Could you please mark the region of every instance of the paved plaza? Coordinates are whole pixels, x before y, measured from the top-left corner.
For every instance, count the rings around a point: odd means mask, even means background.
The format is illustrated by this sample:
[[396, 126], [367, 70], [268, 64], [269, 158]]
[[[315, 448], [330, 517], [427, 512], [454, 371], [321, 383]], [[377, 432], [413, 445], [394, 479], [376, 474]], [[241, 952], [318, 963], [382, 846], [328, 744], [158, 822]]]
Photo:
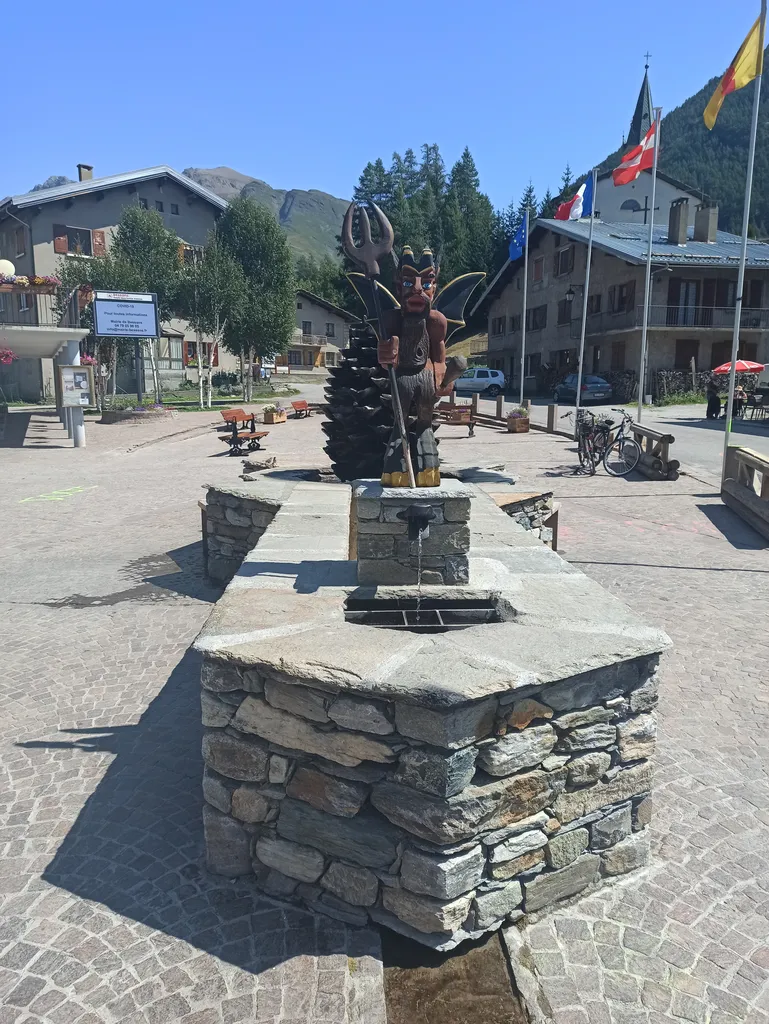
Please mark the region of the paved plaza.
[[[209, 876], [201, 866], [201, 772], [197, 658], [187, 650], [221, 591], [203, 577], [198, 503], [203, 483], [235, 483], [241, 461], [225, 457], [210, 427], [219, 414], [195, 413], [153, 427], [89, 427], [86, 450], [68, 449], [56, 420], [42, 413], [31, 417], [24, 448], [0, 448], [3, 646], [0, 733], [0, 1024], [116, 1022], [385, 1024], [379, 936], [272, 903], [247, 884]], [[684, 475], [675, 483], [574, 476], [571, 443], [543, 434], [517, 435], [443, 427], [441, 453], [451, 464], [508, 466], [525, 489], [551, 488], [561, 503], [560, 552], [672, 638], [675, 647], [663, 660], [651, 867], [508, 936], [531, 1015], [563, 1024], [630, 1024], [678, 1020], [707, 1024], [769, 1023], [769, 638], [769, 549], [722, 504], [713, 486]], [[319, 416], [273, 428], [268, 445], [281, 470], [325, 465]]]

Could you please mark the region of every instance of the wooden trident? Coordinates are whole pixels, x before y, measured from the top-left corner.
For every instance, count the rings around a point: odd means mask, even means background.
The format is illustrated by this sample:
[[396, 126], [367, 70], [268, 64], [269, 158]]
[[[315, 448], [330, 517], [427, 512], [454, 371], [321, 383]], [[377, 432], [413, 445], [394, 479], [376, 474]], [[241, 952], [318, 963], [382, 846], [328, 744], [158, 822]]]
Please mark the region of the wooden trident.
[[[391, 252], [394, 240], [393, 228], [383, 211], [374, 203], [368, 201], [379, 227], [380, 239], [376, 243], [372, 238], [370, 220], [365, 206], [352, 202], [345, 215], [342, 228], [342, 243], [345, 251], [351, 260], [360, 266], [371, 283], [375, 313], [380, 341], [390, 340], [385, 333], [376, 281], [380, 274], [380, 260]], [[415, 488], [416, 484], [410, 453], [410, 444], [404, 415], [398, 392], [394, 364], [387, 365], [394, 412], [402, 443], [403, 456], [410, 487]], [[353, 217], [357, 208], [359, 215], [360, 245], [356, 245], [353, 236]]]

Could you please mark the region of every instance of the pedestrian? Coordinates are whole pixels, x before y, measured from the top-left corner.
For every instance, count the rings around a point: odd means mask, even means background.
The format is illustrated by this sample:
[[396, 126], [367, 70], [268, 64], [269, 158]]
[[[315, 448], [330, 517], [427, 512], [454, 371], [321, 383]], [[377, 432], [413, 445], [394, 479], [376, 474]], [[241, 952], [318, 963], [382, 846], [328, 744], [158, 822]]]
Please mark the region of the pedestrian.
[[742, 385], [737, 385], [734, 394], [734, 415], [737, 417], [743, 417], [745, 408], [747, 404], [747, 394]]
[[711, 378], [706, 389], [707, 402], [706, 417], [709, 419], [719, 419], [721, 404], [718, 388], [714, 379]]

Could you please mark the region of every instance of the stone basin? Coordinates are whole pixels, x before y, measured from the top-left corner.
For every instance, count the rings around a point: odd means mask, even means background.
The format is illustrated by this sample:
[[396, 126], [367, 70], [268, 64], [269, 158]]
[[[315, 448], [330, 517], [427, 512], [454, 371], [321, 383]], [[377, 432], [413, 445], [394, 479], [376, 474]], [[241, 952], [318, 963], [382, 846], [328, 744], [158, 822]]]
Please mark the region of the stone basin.
[[469, 508], [468, 584], [422, 586], [424, 599], [491, 601], [505, 610], [500, 620], [441, 633], [412, 633], [345, 621], [346, 601], [413, 598], [414, 585], [361, 585], [350, 550], [362, 521], [372, 521], [371, 490], [356, 489], [364, 504], [352, 512], [350, 487], [304, 482], [295, 485], [215, 606], [195, 645], [204, 657], [202, 684], [206, 848], [209, 869], [232, 876], [252, 875], [263, 890], [357, 925], [373, 919], [441, 950], [591, 889], [604, 879], [640, 867], [647, 858], [657, 662], [669, 639], [511, 520], [479, 486], [463, 484]]

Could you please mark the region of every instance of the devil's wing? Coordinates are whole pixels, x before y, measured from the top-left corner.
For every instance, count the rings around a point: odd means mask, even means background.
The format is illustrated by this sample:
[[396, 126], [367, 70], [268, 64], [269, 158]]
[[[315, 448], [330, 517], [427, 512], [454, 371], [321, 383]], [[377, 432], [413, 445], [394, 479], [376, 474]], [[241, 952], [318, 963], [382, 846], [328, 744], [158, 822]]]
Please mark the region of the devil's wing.
[[482, 272], [474, 272], [458, 276], [446, 285], [438, 294], [433, 302], [433, 307], [444, 315], [448, 322], [448, 327], [446, 340], [459, 328], [465, 326], [464, 313], [465, 306], [475, 288], [487, 276]]
[[[378, 334], [378, 326], [376, 308], [374, 300], [373, 284], [371, 279], [360, 273], [353, 272], [346, 275], [348, 280], [364, 304], [366, 311], [366, 317], [373, 325]], [[376, 283], [380, 307], [382, 312], [400, 308], [399, 302], [389, 291], [386, 287], [377, 282]]]

